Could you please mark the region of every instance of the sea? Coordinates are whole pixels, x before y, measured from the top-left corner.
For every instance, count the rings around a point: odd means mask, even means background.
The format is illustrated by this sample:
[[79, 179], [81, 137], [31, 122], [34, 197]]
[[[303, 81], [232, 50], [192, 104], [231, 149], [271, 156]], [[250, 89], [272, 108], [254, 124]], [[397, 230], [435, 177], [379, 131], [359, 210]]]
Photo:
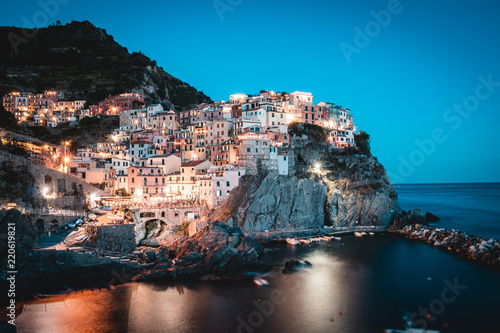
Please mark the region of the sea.
[[[229, 332], [242, 333], [265, 332], [383, 332], [387, 329], [404, 329], [404, 316], [413, 318], [414, 326], [448, 332], [500, 332], [500, 270], [457, 258], [440, 249], [392, 234], [382, 233], [370, 237], [343, 236], [341, 241], [332, 241], [297, 247], [284, 244], [267, 245], [263, 259], [275, 268], [261, 277], [270, 284], [260, 286], [254, 283], [253, 276], [225, 277], [207, 277], [199, 280], [174, 283], [131, 283], [108, 289], [86, 289], [60, 293], [20, 304], [16, 321], [17, 332], [43, 333], [116, 332]], [[433, 213], [442, 219], [433, 225], [445, 228], [452, 228], [489, 238], [500, 238], [500, 183], [476, 184], [439, 184], [395, 185], [401, 208], [406, 210], [416, 208]], [[298, 274], [282, 274], [284, 263], [289, 259], [308, 260], [313, 267]]]

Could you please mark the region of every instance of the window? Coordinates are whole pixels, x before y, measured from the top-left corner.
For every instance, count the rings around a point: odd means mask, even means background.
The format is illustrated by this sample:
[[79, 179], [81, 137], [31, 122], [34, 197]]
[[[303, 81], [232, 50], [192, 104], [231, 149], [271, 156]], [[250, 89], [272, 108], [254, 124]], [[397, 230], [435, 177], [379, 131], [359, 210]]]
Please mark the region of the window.
[[217, 187], [220, 187], [220, 181], [217, 181], [216, 184]]
[[226, 186], [229, 187], [230, 185], [230, 181], [226, 181]]
[[247, 151], [249, 154], [251, 149], [249, 147], [248, 149], [247, 147]]

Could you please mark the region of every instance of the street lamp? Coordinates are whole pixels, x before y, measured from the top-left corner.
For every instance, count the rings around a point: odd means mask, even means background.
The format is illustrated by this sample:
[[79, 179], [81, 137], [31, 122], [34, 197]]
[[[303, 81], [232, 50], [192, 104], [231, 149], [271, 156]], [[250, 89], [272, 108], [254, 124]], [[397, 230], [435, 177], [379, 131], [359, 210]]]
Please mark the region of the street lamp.
[[70, 159], [67, 157], [65, 157], [64, 160], [64, 172], [67, 173], [68, 173], [67, 167], [67, 163], [68, 163]]

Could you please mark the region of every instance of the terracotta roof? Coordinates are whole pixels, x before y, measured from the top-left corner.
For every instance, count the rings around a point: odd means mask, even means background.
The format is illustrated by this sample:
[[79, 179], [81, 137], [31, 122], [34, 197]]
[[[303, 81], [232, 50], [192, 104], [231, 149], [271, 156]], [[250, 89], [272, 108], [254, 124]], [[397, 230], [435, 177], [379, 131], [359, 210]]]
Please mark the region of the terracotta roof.
[[151, 142], [139, 140], [134, 141], [130, 142], [130, 144], [152, 144]]
[[205, 162], [207, 161], [205, 160], [195, 160], [197, 161], [192, 161], [186, 162], [181, 164], [181, 167], [193, 167]]

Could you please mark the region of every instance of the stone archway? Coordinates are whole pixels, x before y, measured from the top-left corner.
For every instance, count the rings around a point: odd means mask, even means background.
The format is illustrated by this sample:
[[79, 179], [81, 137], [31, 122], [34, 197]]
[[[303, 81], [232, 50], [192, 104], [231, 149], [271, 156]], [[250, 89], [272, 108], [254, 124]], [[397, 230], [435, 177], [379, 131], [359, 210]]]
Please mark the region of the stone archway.
[[37, 231], [37, 235], [40, 235], [44, 233], [45, 231], [45, 224], [44, 220], [39, 218], [35, 223], [35, 226]]
[[60, 227], [59, 226], [59, 221], [57, 219], [53, 219], [51, 222], [51, 227], [52, 229]]

